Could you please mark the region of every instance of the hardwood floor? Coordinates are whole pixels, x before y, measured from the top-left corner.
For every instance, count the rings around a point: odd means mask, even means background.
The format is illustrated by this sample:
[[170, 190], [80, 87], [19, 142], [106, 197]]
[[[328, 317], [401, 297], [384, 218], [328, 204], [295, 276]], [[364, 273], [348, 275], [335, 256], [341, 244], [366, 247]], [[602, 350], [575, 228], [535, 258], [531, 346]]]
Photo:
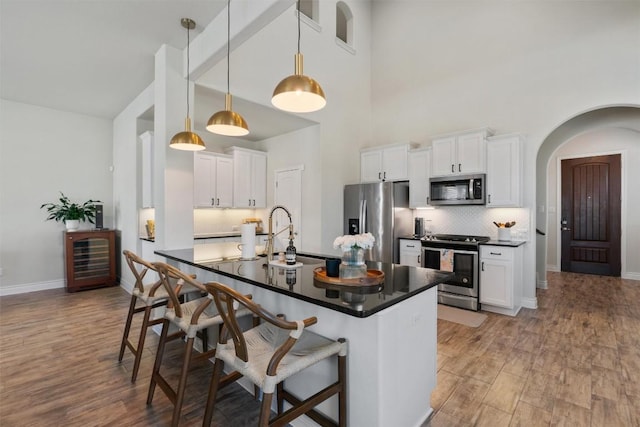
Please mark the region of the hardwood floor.
[[444, 321], [438, 321], [438, 385], [432, 396], [432, 406], [436, 412], [430, 423], [431, 427], [456, 426], [572, 426], [615, 427], [640, 426], [640, 282], [616, 278], [566, 273], [548, 273], [549, 290], [537, 290], [539, 308], [535, 310], [524, 309], [514, 318], [488, 313], [488, 318], [478, 329]]
[[[430, 426], [640, 426], [640, 282], [606, 277], [559, 273], [549, 273], [549, 290], [538, 290], [538, 310], [523, 309], [515, 318], [488, 313], [489, 317], [479, 328], [473, 328], [438, 320], [438, 385], [432, 396], [432, 405], [436, 411]], [[0, 297], [0, 426], [160, 426], [170, 424], [172, 406], [158, 389], [151, 407], [145, 403], [158, 336], [149, 333], [137, 382], [131, 384], [132, 355], [127, 351], [122, 363], [117, 362], [118, 350], [130, 295], [118, 287], [67, 294], [63, 289]], [[228, 427], [256, 425], [259, 405], [248, 392], [235, 385], [226, 389], [216, 408], [213, 425]], [[212, 369], [212, 364], [204, 362], [195, 366], [189, 378], [181, 426], [201, 425], [206, 393]], [[167, 350], [166, 372], [174, 378], [178, 378], [182, 345], [174, 341]], [[132, 331], [140, 330], [135, 322]]]
[[[173, 406], [161, 390], [156, 389], [152, 406], [145, 405], [158, 340], [158, 336], [149, 332], [136, 384], [130, 382], [133, 357], [128, 350], [121, 364], [117, 361], [120, 342], [130, 299], [129, 294], [118, 286], [68, 294], [63, 289], [0, 297], [0, 426], [161, 426], [170, 424]], [[260, 404], [245, 390], [234, 384], [222, 390], [217, 405], [212, 426], [229, 427], [257, 425]], [[181, 426], [201, 426], [204, 407], [213, 365], [207, 361], [194, 364], [188, 380], [182, 415]], [[163, 365], [169, 367], [164, 371], [173, 385], [178, 383], [183, 345], [177, 340], [168, 344]], [[140, 330], [140, 323], [134, 321], [131, 332]]]

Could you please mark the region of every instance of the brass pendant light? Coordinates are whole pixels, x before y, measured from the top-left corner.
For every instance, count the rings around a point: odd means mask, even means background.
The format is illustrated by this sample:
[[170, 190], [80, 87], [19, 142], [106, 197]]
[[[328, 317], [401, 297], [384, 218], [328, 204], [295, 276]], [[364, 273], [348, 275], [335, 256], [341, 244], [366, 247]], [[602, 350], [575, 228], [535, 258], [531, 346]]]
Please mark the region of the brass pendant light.
[[206, 148], [205, 144], [199, 135], [191, 131], [191, 120], [189, 116], [189, 75], [190, 71], [189, 58], [189, 48], [190, 42], [189, 33], [191, 29], [195, 28], [196, 23], [192, 20], [188, 18], [181, 18], [181, 25], [187, 29], [187, 98], [187, 115], [185, 121], [185, 130], [174, 135], [170, 142], [170, 147], [176, 149], [188, 151], [198, 151], [203, 150]]
[[230, 0], [227, 1], [227, 37], [227, 92], [225, 96], [225, 109], [217, 112], [209, 118], [206, 128], [209, 131], [216, 134], [228, 136], [243, 136], [249, 133], [248, 125], [242, 116], [232, 110], [232, 96], [229, 89], [230, 47]]
[[300, 0], [297, 0], [297, 6], [298, 28], [298, 50], [294, 57], [295, 63], [295, 72], [281, 81], [276, 87], [273, 93], [272, 100], [272, 104], [279, 109], [291, 112], [303, 113], [316, 111], [321, 109], [326, 105], [326, 101], [324, 93], [320, 85], [312, 78], [303, 74], [303, 57], [300, 51]]

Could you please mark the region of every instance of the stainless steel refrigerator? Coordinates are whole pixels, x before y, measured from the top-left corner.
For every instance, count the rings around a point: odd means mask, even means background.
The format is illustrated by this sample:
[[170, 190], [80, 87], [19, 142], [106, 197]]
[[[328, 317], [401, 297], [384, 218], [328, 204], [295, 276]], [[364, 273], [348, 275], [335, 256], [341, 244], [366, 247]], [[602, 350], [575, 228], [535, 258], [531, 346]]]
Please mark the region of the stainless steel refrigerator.
[[372, 233], [375, 238], [375, 246], [365, 254], [367, 260], [394, 263], [399, 263], [399, 245], [398, 238], [412, 235], [412, 213], [409, 207], [409, 186], [407, 181], [346, 185], [344, 189], [344, 234]]

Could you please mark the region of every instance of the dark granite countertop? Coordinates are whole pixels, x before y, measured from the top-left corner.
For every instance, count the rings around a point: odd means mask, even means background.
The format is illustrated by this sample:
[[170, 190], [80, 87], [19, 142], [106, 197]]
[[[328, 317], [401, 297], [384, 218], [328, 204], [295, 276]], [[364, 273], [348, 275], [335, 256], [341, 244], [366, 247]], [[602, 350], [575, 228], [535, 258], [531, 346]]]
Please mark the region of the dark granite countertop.
[[156, 250], [155, 254], [171, 260], [180, 262], [298, 299], [357, 317], [367, 317], [446, 281], [453, 273], [430, 269], [367, 261], [367, 269], [382, 270], [385, 274], [384, 283], [373, 287], [350, 287], [344, 290], [333, 288], [327, 289], [327, 284], [314, 280], [314, 268], [324, 267], [325, 256], [313, 254], [299, 254], [299, 259], [304, 259], [304, 264], [298, 268], [286, 269], [268, 264], [265, 256], [250, 260], [195, 261], [193, 248], [177, 250]]
[[482, 245], [502, 246], [511, 247], [517, 247], [525, 244], [526, 242], [527, 241], [519, 240], [512, 240], [510, 241], [494, 240], [493, 239], [486, 242], [479, 243]]
[[[194, 235], [194, 240], [205, 239], [217, 238], [234, 237], [241, 237], [241, 232], [237, 231], [232, 231], [228, 232], [224, 232], [210, 233], [200, 234]], [[256, 232], [255, 235], [257, 236], [264, 235], [268, 234], [264, 232]]]

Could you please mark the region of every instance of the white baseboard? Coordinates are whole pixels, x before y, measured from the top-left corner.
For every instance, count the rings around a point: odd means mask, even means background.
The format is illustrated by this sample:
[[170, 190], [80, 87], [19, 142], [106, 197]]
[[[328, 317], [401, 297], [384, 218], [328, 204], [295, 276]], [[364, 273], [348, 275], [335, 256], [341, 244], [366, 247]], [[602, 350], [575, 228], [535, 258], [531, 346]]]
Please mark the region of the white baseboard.
[[126, 281], [121, 278], [120, 279], [120, 286], [130, 294], [132, 294], [134, 286], [133, 284]]
[[559, 266], [557, 265], [547, 265], [546, 267], [547, 271], [555, 272], [559, 272], [561, 271]]
[[537, 303], [537, 298], [526, 298], [522, 297], [521, 300], [522, 307], [530, 309], [536, 309], [538, 308]]
[[627, 272], [625, 273], [624, 273], [620, 276], [624, 279], [635, 280], [640, 280], [640, 273], [634, 272]]
[[22, 284], [5, 286], [0, 287], [0, 296], [4, 296], [18, 294], [26, 293], [45, 290], [63, 288], [65, 287], [65, 282], [63, 278], [58, 280], [48, 281], [42, 282]]

